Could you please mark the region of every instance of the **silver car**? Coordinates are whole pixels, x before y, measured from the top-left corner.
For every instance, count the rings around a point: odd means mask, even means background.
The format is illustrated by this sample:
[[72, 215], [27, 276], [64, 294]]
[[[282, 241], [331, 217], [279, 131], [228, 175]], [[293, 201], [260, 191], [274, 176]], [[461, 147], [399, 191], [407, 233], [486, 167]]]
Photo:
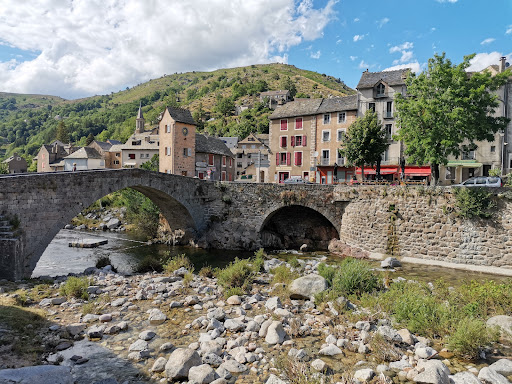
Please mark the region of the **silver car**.
[[456, 187], [492, 187], [497, 188], [502, 187], [503, 183], [501, 178], [497, 176], [491, 176], [487, 177], [483, 176], [479, 176], [477, 177], [473, 177], [467, 180], [460, 184], [454, 185], [452, 186]]

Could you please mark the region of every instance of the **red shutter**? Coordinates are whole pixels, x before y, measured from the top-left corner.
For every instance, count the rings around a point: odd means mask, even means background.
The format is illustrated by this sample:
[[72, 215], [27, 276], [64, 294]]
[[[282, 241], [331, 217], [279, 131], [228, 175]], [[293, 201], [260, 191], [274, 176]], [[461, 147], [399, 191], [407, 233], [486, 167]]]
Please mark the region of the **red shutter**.
[[298, 154], [300, 153], [296, 152], [294, 154], [294, 165], [298, 166], [296, 165], [298, 165]]
[[291, 165], [291, 153], [289, 152], [287, 152], [287, 164], [288, 166]]
[[302, 146], [305, 146], [303, 147], [307, 146], [306, 135], [303, 135], [302, 142]]
[[287, 136], [284, 136], [283, 139], [283, 143], [282, 147], [285, 148], [287, 147]]
[[280, 165], [280, 160], [279, 162], [280, 158], [280, 154], [278, 153], [276, 153], [276, 165]]
[[296, 153], [297, 157], [296, 165], [301, 166], [302, 166], [302, 152], [298, 152]]
[[291, 136], [291, 147], [295, 147], [295, 136]]

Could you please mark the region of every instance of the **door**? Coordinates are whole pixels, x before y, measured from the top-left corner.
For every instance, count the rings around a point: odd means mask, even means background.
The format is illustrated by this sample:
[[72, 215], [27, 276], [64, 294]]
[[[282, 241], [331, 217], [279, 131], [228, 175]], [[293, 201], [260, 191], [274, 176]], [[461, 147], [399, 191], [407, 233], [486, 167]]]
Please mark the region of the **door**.
[[285, 180], [289, 178], [289, 172], [279, 172], [279, 183], [283, 183]]

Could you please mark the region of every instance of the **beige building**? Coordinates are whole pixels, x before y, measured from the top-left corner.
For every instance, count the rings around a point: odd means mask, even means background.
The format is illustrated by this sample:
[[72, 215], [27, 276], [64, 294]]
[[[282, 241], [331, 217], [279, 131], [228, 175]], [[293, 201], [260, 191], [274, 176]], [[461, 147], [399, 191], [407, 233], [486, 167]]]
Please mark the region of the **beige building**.
[[7, 169], [8, 173], [12, 174], [21, 173], [26, 173], [27, 171], [27, 164], [26, 160], [15, 152], [13, 155], [8, 158], [1, 163], [6, 164]]
[[42, 145], [38, 153], [37, 158], [37, 172], [47, 172], [64, 171], [64, 158], [78, 149], [77, 147], [73, 147], [72, 144], [64, 144], [56, 139], [55, 141], [48, 145]]
[[269, 172], [268, 174], [270, 163], [269, 158], [270, 154], [269, 141], [269, 134], [254, 134], [252, 133], [237, 143], [236, 147], [231, 149], [231, 150], [235, 156], [236, 164], [236, 179], [258, 182], [269, 182]]
[[194, 177], [195, 173], [196, 124], [189, 110], [173, 107], [167, 107], [163, 113], [159, 124], [160, 136], [159, 163], [159, 171], [166, 173]]
[[338, 149], [348, 126], [355, 120], [357, 113], [357, 95], [338, 98], [322, 99], [296, 99], [277, 108], [270, 117], [270, 127], [269, 144], [272, 155], [269, 172], [271, 182], [282, 182], [293, 175], [318, 183], [330, 184], [338, 180], [338, 176], [344, 180], [353, 174], [353, 168], [345, 167], [345, 160], [338, 155]]

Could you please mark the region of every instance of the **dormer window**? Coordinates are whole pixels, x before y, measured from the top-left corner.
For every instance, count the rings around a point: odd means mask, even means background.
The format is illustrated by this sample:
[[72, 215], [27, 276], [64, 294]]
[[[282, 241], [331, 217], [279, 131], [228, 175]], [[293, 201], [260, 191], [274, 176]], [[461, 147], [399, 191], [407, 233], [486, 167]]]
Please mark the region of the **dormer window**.
[[376, 88], [376, 93], [375, 97], [385, 97], [385, 85], [381, 83], [379, 83]]

